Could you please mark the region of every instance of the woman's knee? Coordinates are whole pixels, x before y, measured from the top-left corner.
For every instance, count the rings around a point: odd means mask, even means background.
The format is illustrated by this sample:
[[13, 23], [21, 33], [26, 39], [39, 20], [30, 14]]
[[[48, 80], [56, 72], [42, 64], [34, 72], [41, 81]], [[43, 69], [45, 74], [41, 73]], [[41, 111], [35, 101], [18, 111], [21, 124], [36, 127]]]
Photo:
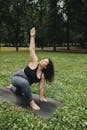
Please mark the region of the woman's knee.
[[12, 76], [11, 79], [11, 83], [15, 86], [17, 82], [17, 80], [18, 80], [16, 76]]
[[25, 79], [26, 78], [20, 77], [20, 82], [22, 86], [29, 86], [29, 82]]
[[13, 76], [11, 80], [11, 82], [14, 86], [18, 86], [22, 87], [26, 86], [27, 88], [29, 86], [29, 82], [25, 79], [23, 77], [17, 76]]

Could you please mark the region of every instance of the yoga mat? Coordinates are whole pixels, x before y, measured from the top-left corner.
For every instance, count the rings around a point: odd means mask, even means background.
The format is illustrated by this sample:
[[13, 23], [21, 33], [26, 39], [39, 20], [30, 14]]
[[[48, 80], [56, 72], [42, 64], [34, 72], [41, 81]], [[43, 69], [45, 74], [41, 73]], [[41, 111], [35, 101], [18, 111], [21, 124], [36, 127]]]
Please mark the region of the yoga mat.
[[8, 101], [14, 104], [22, 107], [27, 109], [35, 114], [40, 117], [46, 119], [50, 118], [50, 115], [51, 117], [54, 111], [55, 113], [55, 110], [63, 106], [63, 104], [62, 103], [51, 98], [47, 98], [48, 102], [43, 102], [39, 101], [39, 95], [37, 94], [32, 94], [33, 98], [38, 105], [40, 106], [40, 110], [39, 111], [33, 110], [29, 107], [24, 96], [18, 96], [13, 93], [10, 89], [6, 88], [0, 88], [0, 99], [7, 101]]

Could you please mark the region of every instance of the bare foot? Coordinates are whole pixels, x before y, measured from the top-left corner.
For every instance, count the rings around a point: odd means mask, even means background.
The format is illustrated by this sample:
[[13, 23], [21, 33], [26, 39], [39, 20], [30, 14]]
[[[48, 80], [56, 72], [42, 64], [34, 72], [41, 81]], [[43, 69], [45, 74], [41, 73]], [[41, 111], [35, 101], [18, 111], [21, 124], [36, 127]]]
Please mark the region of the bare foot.
[[34, 110], [40, 110], [40, 107], [36, 104], [34, 100], [33, 99], [30, 103], [30, 107]]
[[12, 89], [11, 83], [8, 87], [7, 85], [6, 88], [11, 94], [12, 92], [11, 87]]
[[11, 84], [8, 86], [6, 86], [7, 89], [11, 89], [12, 85]]

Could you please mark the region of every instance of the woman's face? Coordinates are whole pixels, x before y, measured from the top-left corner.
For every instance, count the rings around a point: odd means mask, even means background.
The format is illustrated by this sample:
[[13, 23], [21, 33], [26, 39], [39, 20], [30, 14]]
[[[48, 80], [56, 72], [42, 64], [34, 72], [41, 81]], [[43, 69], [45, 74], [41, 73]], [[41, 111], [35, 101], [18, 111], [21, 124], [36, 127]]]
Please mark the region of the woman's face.
[[40, 65], [44, 68], [46, 68], [49, 62], [49, 59], [43, 59], [40, 61]]

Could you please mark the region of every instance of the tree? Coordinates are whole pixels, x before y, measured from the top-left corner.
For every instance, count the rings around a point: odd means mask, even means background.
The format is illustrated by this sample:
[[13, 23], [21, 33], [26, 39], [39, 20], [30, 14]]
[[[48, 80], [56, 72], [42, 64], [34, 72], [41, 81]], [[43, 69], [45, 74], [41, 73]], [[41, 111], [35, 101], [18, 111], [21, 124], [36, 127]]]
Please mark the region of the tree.
[[81, 42], [84, 42], [87, 41], [85, 38], [85, 35], [87, 31], [86, 32], [87, 28], [86, 27], [87, 23], [85, 19], [87, 18], [87, 10], [86, 12], [87, 8], [87, 4], [86, 0], [76, 0], [78, 1], [74, 0], [64, 0], [65, 4], [64, 2], [64, 13], [66, 13], [67, 19], [67, 27], [66, 25], [67, 31], [67, 47], [69, 50], [69, 42], [79, 42], [80, 44], [82, 43], [84, 45], [84, 43]]
[[0, 39], [2, 42], [6, 42], [7, 45], [7, 42], [12, 43], [15, 47], [16, 45], [16, 51], [18, 51], [18, 46], [22, 44], [20, 44], [21, 40], [21, 36], [23, 40], [24, 39], [27, 39], [27, 43], [28, 42], [28, 38], [27, 38], [29, 34], [29, 30], [31, 27], [31, 26], [33, 19], [31, 17], [33, 13], [32, 10], [32, 1], [24, 0], [11, 0], [5, 1], [1, 0], [0, 3], [1, 9], [0, 7], [1, 12], [0, 10], [1, 14], [0, 12], [1, 21], [0, 28], [1, 34], [2, 34]]
[[46, 44], [45, 43], [45, 39], [44, 41], [45, 37], [45, 25], [46, 21], [47, 7], [47, 1], [45, 0], [38, 0], [38, 1], [34, 3], [33, 7], [33, 11], [34, 19], [33, 17], [34, 21], [34, 25], [36, 26], [37, 30], [37, 39], [36, 37], [37, 44], [40, 48], [41, 46], [42, 51], [43, 49]]
[[87, 20], [86, 22], [87, 16], [87, 1], [85, 0], [48, 0], [50, 1], [44, 0], [5, 0], [7, 1], [0, 0], [0, 42], [7, 46], [7, 45], [12, 46], [12, 45], [16, 47], [16, 51], [18, 51], [18, 47], [21, 46], [28, 46], [29, 38], [29, 31], [32, 26], [35, 26], [37, 29], [37, 45], [43, 49], [44, 46], [53, 46], [53, 50], [56, 51], [56, 46], [62, 46], [64, 42], [65, 44], [67, 41], [67, 48], [69, 51], [70, 47], [70, 43], [76, 42], [74, 43], [77, 43], [78, 42], [81, 47], [86, 47], [87, 45]]
[[57, 11], [58, 13], [57, 8], [57, 2], [59, 1], [55, 0], [56, 1], [52, 0], [51, 1], [49, 0], [48, 3], [48, 17], [47, 30], [47, 36], [49, 40], [47, 40], [51, 43], [53, 43], [54, 51], [56, 51], [57, 35]]

